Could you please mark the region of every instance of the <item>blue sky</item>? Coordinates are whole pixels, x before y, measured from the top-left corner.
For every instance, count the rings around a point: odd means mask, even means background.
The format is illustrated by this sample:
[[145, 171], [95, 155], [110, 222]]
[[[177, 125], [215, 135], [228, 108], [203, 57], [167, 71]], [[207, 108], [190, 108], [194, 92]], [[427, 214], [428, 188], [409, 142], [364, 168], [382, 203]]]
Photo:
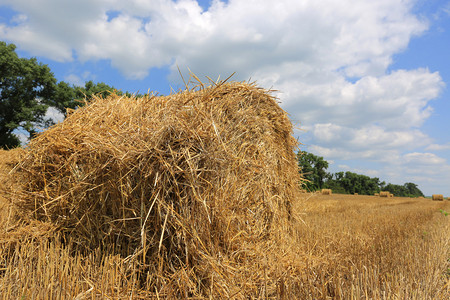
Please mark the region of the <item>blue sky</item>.
[[25, 57], [37, 57], [39, 61], [49, 65], [58, 80], [80, 85], [89, 80], [106, 83], [124, 91], [145, 93], [149, 90], [166, 94], [182, 85], [177, 66], [188, 78], [188, 68], [201, 78], [225, 78], [235, 72], [234, 80], [256, 80], [261, 87], [278, 89], [276, 95], [298, 129], [294, 133], [302, 144], [301, 149], [322, 156], [330, 162], [329, 172], [352, 171], [397, 184], [414, 181], [427, 196], [438, 192], [450, 197], [450, 128], [447, 117], [450, 112], [450, 0], [341, 0], [302, 0], [257, 1], [253, 0], [207, 1], [181, 0], [124, 1], [114, 0], [0, 0], [0, 40], [16, 44], [19, 55]]

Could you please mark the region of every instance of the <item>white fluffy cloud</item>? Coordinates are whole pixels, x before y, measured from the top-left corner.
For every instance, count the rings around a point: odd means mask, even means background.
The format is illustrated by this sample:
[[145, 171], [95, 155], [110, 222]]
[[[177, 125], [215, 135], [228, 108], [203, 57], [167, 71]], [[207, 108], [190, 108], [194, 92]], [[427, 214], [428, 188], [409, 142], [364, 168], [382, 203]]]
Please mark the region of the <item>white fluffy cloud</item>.
[[187, 66], [196, 71], [214, 76], [219, 74], [226, 75], [236, 71], [244, 77], [254, 74], [272, 72], [271, 68], [303, 64], [326, 82], [322, 72], [338, 70], [346, 76], [382, 75], [390, 63], [393, 54], [406, 48], [410, 37], [426, 30], [426, 25], [410, 13], [411, 1], [356, 1], [346, 0], [337, 2], [332, 0], [313, 1], [282, 0], [278, 1], [232, 0], [227, 3], [215, 0], [206, 12], [193, 0], [170, 1], [166, 0], [143, 1], [137, 0], [124, 2], [119, 0], [75, 1], [45, 0], [36, 1], [20, 0], [4, 0], [0, 3], [6, 3], [26, 17], [16, 26], [2, 26], [0, 36], [20, 43], [21, 47], [33, 53], [61, 60], [71, 60], [76, 55], [83, 59], [110, 59], [112, 64], [130, 77], [143, 77], [150, 68], [167, 64]]
[[323, 83], [305, 83], [301, 80], [289, 78], [280, 84], [282, 91], [286, 90], [290, 93], [280, 97], [285, 100], [285, 107], [289, 108], [302, 105], [306, 110], [294, 109], [295, 117], [307, 125], [326, 121], [345, 126], [367, 126], [375, 123], [391, 129], [402, 129], [421, 126], [424, 120], [429, 117], [432, 111], [429, 101], [437, 97], [442, 86], [442, 80], [438, 73], [431, 73], [426, 69], [419, 69], [410, 71], [401, 70], [377, 77], [371, 76], [365, 76], [353, 83], [348, 81], [342, 76], [336, 75]]
[[354, 129], [356, 128], [344, 127], [334, 124], [328, 123], [326, 124], [314, 124], [312, 132], [316, 141], [322, 145], [330, 147], [336, 147], [349, 148], [353, 150], [370, 149], [381, 151], [401, 148], [406, 149], [413, 149], [419, 146], [423, 146], [428, 144], [430, 140], [425, 134], [418, 130], [388, 131], [379, 126], [370, 126]]
[[310, 149], [329, 159], [342, 160], [358, 158], [392, 164], [402, 162], [405, 166], [424, 161], [445, 163], [429, 153], [419, 153], [417, 149], [433, 142], [420, 128], [433, 111], [430, 102], [438, 96], [444, 85], [440, 75], [425, 68], [413, 70], [389, 70], [394, 55], [406, 49], [411, 38], [426, 32], [428, 23], [411, 13], [414, 0], [321, 0], [278, 0], [232, 0], [225, 2], [214, 0], [206, 11], [195, 0], [156, 0], [150, 1], [88, 0], [72, 1], [50, 0], [0, 0], [0, 4], [6, 4], [19, 13], [7, 24], [0, 24], [0, 38], [14, 42], [33, 55], [45, 56], [58, 61], [78, 60], [83, 61], [105, 59], [130, 79], [143, 78], [156, 67], [170, 67], [172, 80], [179, 80], [177, 68], [190, 69], [199, 76], [226, 77], [236, 71], [236, 79], [255, 79], [263, 86], [277, 88], [282, 105], [307, 133], [302, 135]]
[[431, 144], [425, 148], [425, 150], [430, 151], [441, 151], [450, 150], [450, 143], [448, 143], [443, 145], [437, 144]]
[[424, 153], [412, 152], [414, 153], [409, 153], [404, 156], [405, 161], [408, 163], [413, 163], [416, 165], [423, 165], [431, 167], [435, 167], [440, 166], [446, 163], [445, 159], [442, 158], [432, 153]]

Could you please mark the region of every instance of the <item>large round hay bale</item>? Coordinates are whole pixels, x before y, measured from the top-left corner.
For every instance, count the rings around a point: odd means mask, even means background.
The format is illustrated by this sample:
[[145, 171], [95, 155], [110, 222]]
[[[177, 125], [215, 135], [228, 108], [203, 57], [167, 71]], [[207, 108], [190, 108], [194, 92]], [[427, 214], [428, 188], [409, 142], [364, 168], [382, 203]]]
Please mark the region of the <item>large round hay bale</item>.
[[[238, 259], [246, 252], [238, 251], [250, 243], [270, 238], [274, 232], [289, 228], [291, 202], [298, 197], [300, 179], [294, 150], [298, 144], [292, 133], [292, 124], [271, 93], [248, 83], [223, 83], [195, 91], [184, 91], [168, 96], [148, 96], [140, 98], [112, 95], [106, 98], [95, 97], [93, 101], [69, 114], [63, 122], [49, 129], [31, 141], [26, 158], [21, 162], [18, 175], [22, 176], [23, 190], [19, 205], [32, 218], [53, 222], [61, 232], [84, 248], [115, 246], [122, 254], [140, 256], [147, 272], [160, 274], [173, 273], [185, 267], [194, 268], [194, 272], [211, 272], [220, 268], [210, 266], [214, 262], [224, 268], [224, 259]], [[204, 283], [220, 285], [221, 273], [215, 277], [216, 283]]]
[[323, 189], [321, 190], [322, 194], [323, 195], [332, 195], [332, 190], [330, 189]]
[[380, 191], [379, 196], [382, 197], [390, 197], [390, 192], [388, 191]]
[[444, 199], [443, 195], [441, 194], [433, 194], [432, 196], [432, 200], [437, 201], [443, 201]]

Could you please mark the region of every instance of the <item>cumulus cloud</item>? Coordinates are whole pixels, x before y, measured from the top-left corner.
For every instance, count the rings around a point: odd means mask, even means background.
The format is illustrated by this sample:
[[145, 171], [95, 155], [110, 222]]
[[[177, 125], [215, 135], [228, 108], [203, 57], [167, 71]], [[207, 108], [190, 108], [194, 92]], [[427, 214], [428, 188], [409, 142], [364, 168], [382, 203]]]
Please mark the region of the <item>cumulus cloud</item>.
[[66, 76], [65, 75], [64, 80], [70, 84], [77, 86], [83, 86], [84, 84], [84, 82], [81, 78], [81, 77], [75, 74], [70, 74]]
[[444, 145], [438, 144], [431, 144], [424, 149], [427, 151], [441, 151], [450, 150], [450, 143], [446, 143], [448, 144], [442, 144]]
[[415, 165], [419, 165], [434, 166], [439, 166], [446, 163], [446, 160], [432, 153], [424, 153], [412, 152], [414, 153], [409, 153], [404, 156], [405, 162], [407, 163], [411, 163]]
[[424, 188], [424, 192], [429, 195], [439, 193], [446, 194], [447, 192], [450, 196], [448, 189], [448, 177], [444, 175], [450, 173], [450, 165], [446, 159], [433, 153], [426, 152], [426, 153], [413, 152], [405, 154], [403, 158], [399, 163], [402, 168], [395, 171], [395, 176], [404, 180], [421, 184]]
[[379, 177], [380, 173], [379, 171], [371, 169], [352, 168], [352, 167], [345, 165], [338, 165], [339, 169], [344, 172], [348, 171], [359, 174], [363, 174], [367, 176], [374, 177]]
[[54, 123], [58, 123], [63, 121], [64, 119], [64, 114], [63, 114], [59, 111], [56, 109], [52, 107], [50, 107], [47, 111], [45, 117], [45, 118], [52, 119]]
[[[214, 1], [206, 12], [194, 0], [170, 1], [166, 0], [144, 1], [126, 1], [110, 0], [62, 2], [57, 0], [43, 0], [30, 2], [26, 0], [4, 1], [27, 17], [25, 21], [17, 26], [2, 28], [1, 37], [21, 42], [22, 47], [31, 52], [61, 60], [73, 59], [72, 50], [83, 59], [105, 58], [127, 75], [142, 78], [150, 68], [167, 64], [188, 66], [195, 71], [213, 76], [219, 73], [226, 75], [236, 71], [244, 77], [282, 65], [304, 64], [322, 77], [323, 71], [340, 71], [346, 76], [381, 75], [391, 61], [392, 55], [406, 48], [410, 37], [426, 30], [426, 25], [409, 12], [411, 3], [407, 1], [324, 1], [298, 1], [294, 0], [272, 1]], [[28, 44], [20, 36], [22, 32], [32, 39]], [[33, 46], [48, 45], [42, 49]]]
[[381, 127], [375, 125], [358, 128], [345, 127], [330, 123], [324, 124], [314, 124], [312, 132], [316, 141], [322, 145], [338, 147], [350, 148], [353, 150], [364, 149], [371, 148], [369, 149], [385, 150], [403, 148], [415, 148], [419, 146], [427, 145], [430, 140], [425, 134], [418, 130], [388, 131]]

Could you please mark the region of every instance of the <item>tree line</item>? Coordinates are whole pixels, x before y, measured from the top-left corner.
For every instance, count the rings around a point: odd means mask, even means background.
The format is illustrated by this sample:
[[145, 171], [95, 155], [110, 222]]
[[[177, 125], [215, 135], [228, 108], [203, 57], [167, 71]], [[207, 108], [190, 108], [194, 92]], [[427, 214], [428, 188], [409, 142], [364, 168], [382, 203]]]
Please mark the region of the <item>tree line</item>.
[[372, 195], [381, 191], [388, 191], [396, 196], [405, 197], [423, 197], [424, 195], [417, 185], [409, 182], [402, 185], [387, 183], [376, 177], [371, 177], [347, 171], [343, 172], [331, 173], [327, 172], [329, 164], [324, 158], [305, 151], [299, 151], [297, 154], [298, 165], [305, 181], [303, 184], [306, 189], [310, 191], [316, 191], [324, 188], [331, 189], [334, 193], [351, 194], [357, 193], [363, 195]]
[[[45, 116], [50, 106], [66, 116], [67, 108], [73, 109], [82, 105], [94, 95], [106, 96], [113, 92], [120, 95], [124, 93], [102, 82], [98, 83], [87, 81], [84, 86], [76, 86], [62, 81], [58, 82], [48, 66], [39, 62], [34, 58], [19, 58], [15, 51], [17, 46], [0, 41], [0, 148], [8, 149], [20, 146], [21, 142], [16, 133], [18, 129], [24, 129], [28, 134], [28, 138], [32, 138], [39, 129], [46, 128], [54, 124], [54, 120]], [[125, 94], [132, 95], [126, 91]]]

